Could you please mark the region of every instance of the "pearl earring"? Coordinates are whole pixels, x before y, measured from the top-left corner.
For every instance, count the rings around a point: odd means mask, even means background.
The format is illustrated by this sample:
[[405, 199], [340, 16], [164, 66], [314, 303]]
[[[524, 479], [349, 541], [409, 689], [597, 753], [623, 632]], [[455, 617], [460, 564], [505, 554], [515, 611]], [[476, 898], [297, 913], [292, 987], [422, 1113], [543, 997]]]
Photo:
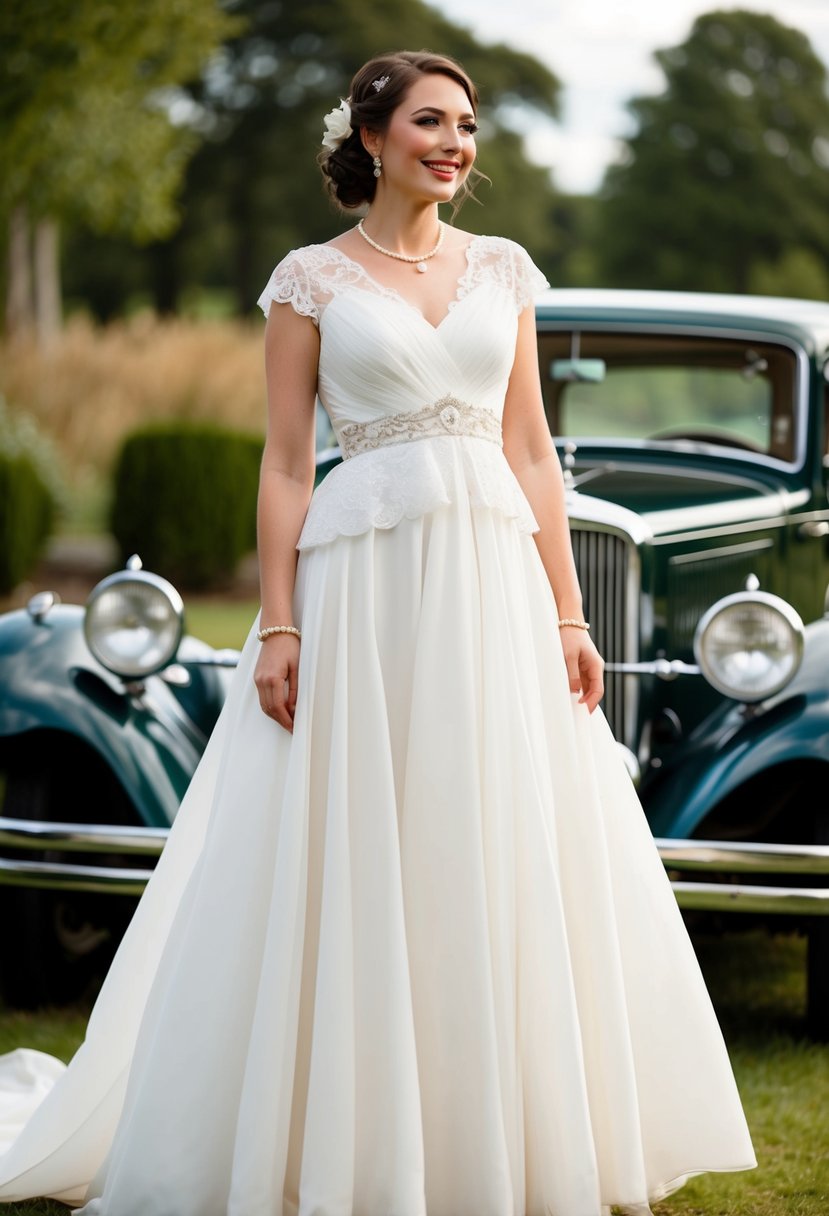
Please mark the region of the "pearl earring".
[[381, 159], [378, 154], [373, 157], [373, 163], [374, 167], [373, 172], [375, 178], [380, 178], [382, 171], [382, 164]]

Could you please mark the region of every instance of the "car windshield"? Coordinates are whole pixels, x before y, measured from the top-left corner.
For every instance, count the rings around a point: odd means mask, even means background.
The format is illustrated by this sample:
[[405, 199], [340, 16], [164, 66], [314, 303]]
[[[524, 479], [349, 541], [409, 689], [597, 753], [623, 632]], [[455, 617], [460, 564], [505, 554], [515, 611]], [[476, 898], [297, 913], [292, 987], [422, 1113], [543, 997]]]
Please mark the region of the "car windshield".
[[796, 361], [793, 350], [769, 343], [675, 335], [585, 331], [579, 332], [540, 332], [539, 353], [546, 412], [552, 434], [586, 440], [666, 441], [685, 440], [752, 450], [789, 461], [794, 458]]

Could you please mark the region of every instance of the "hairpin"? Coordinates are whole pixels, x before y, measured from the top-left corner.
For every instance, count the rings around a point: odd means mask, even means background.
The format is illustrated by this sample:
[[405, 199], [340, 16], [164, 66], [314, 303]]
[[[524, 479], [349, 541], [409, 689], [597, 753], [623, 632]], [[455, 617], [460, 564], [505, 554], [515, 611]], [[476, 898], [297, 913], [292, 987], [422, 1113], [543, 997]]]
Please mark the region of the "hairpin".
[[390, 79], [388, 75], [384, 75], [373, 81], [371, 86], [379, 93], [384, 88]]

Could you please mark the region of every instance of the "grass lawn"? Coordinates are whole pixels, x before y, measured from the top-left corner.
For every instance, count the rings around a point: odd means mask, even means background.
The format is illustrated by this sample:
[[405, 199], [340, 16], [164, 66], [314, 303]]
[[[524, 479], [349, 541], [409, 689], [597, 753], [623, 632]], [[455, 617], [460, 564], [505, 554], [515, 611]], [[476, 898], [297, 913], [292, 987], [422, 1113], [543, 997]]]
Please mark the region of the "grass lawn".
[[[757, 1170], [737, 1174], [705, 1175], [691, 1180], [683, 1189], [654, 1207], [654, 1216], [826, 1216], [829, 1211], [829, 1137], [827, 1133], [827, 1096], [829, 1092], [829, 1044], [810, 1043], [803, 1034], [805, 944], [800, 937], [784, 935], [770, 937], [760, 931], [714, 936], [694, 933], [694, 942], [726, 1037], [751, 1128], [759, 1164]], [[33, 1046], [68, 1059], [82, 1038], [86, 1009], [28, 1014], [0, 1011], [0, 1052], [20, 1045]], [[4, 1206], [2, 1216], [66, 1216], [66, 1206], [43, 1200]]]
[[185, 601], [186, 629], [191, 634], [217, 648], [241, 648], [259, 609], [259, 599], [223, 599], [219, 597], [187, 597]]
[[825, 1216], [829, 1211], [829, 1136], [827, 1132], [827, 1096], [829, 1092], [829, 1045], [810, 1042], [802, 1031], [805, 1002], [805, 940], [794, 935], [769, 938], [759, 931], [720, 938], [695, 937], [696, 948], [726, 1037], [754, 1143], [759, 1168], [747, 1173], [699, 1176], [654, 1209], [655, 1216]]

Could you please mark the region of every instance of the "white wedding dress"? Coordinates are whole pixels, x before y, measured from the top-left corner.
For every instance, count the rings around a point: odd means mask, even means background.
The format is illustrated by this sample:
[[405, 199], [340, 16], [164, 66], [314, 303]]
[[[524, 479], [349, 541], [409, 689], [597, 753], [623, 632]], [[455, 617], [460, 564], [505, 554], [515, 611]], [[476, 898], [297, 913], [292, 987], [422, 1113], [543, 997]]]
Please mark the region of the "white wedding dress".
[[320, 326], [319, 393], [347, 457], [315, 491], [300, 542], [294, 617], [303, 630], [294, 735], [262, 715], [251, 676], [259, 645], [251, 631], [229, 698], [91, 1016], [85, 1043], [55, 1083], [55, 1062], [23, 1050], [5, 1058], [0, 1114], [10, 1146], [0, 1161], [0, 1201], [51, 1195], [97, 1216], [598, 1216], [612, 1204], [638, 1214], [695, 1171], [750, 1169], [756, 1162], [727, 1054], [692, 948], [635, 792], [600, 709], [591, 716], [568, 690], [553, 597], [532, 534], [538, 527], [498, 442], [519, 314], [544, 282], [522, 249], [500, 238], [473, 238], [455, 301], [438, 327], [334, 247], [314, 246], [292, 253], [276, 268], [260, 303], [288, 302]]

